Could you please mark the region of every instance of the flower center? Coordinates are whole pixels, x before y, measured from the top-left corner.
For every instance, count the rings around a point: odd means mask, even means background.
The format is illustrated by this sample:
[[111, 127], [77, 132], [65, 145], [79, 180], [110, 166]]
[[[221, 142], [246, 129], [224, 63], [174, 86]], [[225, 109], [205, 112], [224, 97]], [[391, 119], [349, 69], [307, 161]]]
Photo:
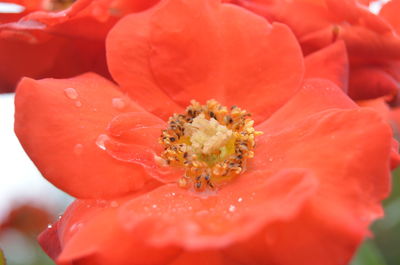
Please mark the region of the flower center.
[[44, 9], [48, 10], [49, 11], [60, 11], [66, 9], [72, 5], [76, 0], [45, 0], [44, 3]]
[[193, 187], [195, 190], [200, 191], [207, 189], [213, 190], [219, 186], [222, 185], [245, 171], [247, 159], [254, 157], [255, 136], [262, 134], [262, 132], [255, 131], [253, 127], [254, 121], [250, 118], [251, 114], [233, 105], [228, 111], [227, 107], [221, 105], [215, 100], [208, 100], [205, 105], [201, 105], [193, 99], [184, 114], [175, 114], [169, 118], [167, 129], [163, 130], [160, 140], [160, 142], [164, 147], [161, 157], [167, 165], [185, 168], [185, 175], [178, 181], [179, 186], [187, 188]]

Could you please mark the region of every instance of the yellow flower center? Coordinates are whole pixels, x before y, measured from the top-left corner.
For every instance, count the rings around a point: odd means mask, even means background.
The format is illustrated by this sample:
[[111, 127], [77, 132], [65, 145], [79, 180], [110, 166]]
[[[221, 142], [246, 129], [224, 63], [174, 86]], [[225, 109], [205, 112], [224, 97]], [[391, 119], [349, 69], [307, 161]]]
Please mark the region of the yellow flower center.
[[214, 189], [232, 179], [236, 176], [245, 171], [247, 159], [254, 157], [255, 136], [262, 134], [262, 132], [255, 131], [253, 127], [254, 121], [250, 118], [251, 114], [233, 105], [228, 111], [227, 107], [221, 105], [215, 100], [208, 100], [205, 105], [201, 105], [197, 102], [192, 100], [190, 105], [183, 114], [175, 114], [169, 118], [167, 129], [163, 130], [160, 140], [160, 142], [164, 147], [161, 157], [167, 165], [185, 168], [185, 174], [179, 181], [179, 186], [187, 188], [193, 188], [198, 191], [202, 191], [206, 189]]

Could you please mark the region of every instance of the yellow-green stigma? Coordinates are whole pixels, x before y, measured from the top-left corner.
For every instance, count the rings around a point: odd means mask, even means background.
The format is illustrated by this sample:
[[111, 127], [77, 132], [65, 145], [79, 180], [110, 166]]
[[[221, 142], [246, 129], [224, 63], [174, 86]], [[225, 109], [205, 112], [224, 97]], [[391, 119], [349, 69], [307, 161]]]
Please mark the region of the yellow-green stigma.
[[179, 186], [186, 188], [192, 187], [199, 192], [208, 189], [213, 190], [219, 186], [227, 182], [245, 171], [247, 159], [254, 157], [255, 136], [262, 134], [262, 132], [255, 131], [253, 127], [254, 121], [250, 118], [251, 114], [233, 105], [228, 111], [227, 107], [221, 105], [215, 100], [208, 100], [205, 105], [201, 105], [196, 101], [192, 100], [191, 105], [187, 107], [185, 113], [181, 114], [175, 114], [169, 118], [167, 129], [163, 130], [161, 135], [160, 142], [164, 147], [161, 157], [165, 160], [166, 164], [171, 166], [182, 167], [185, 169], [185, 175], [178, 181]]

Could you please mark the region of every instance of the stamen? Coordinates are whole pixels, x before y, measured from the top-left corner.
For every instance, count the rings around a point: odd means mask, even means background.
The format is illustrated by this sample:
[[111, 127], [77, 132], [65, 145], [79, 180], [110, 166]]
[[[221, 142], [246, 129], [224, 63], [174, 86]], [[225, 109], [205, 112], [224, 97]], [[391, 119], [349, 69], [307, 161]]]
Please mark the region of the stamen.
[[184, 114], [175, 114], [169, 119], [167, 129], [163, 131], [159, 142], [164, 146], [164, 150], [161, 155], [162, 161], [159, 163], [185, 168], [185, 175], [177, 182], [180, 187], [188, 188], [192, 187], [197, 191], [202, 191], [208, 189], [213, 190], [227, 182], [246, 170], [246, 165], [247, 159], [254, 157], [255, 137], [263, 133], [253, 129], [254, 121], [250, 119], [251, 114], [244, 110], [242, 110], [236, 106], [232, 106], [229, 110], [214, 100], [207, 101], [205, 105], [201, 105], [196, 101], [192, 100], [190, 105]]

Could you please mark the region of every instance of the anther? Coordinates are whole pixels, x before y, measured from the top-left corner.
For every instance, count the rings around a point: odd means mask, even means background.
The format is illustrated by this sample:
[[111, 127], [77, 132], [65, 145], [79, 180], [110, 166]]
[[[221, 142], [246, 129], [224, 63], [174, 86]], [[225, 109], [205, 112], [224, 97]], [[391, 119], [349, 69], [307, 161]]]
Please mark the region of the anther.
[[185, 168], [185, 174], [178, 182], [179, 186], [185, 188], [192, 187], [197, 191], [202, 191], [206, 189], [215, 189], [246, 170], [246, 159], [254, 157], [255, 136], [259, 135], [263, 132], [256, 132], [253, 127], [254, 123], [250, 118], [250, 113], [236, 106], [232, 106], [229, 110], [214, 100], [209, 100], [205, 105], [201, 105], [197, 102], [192, 100], [190, 105], [183, 114], [174, 114], [169, 120], [167, 129], [163, 131], [160, 137], [160, 143], [164, 146], [164, 150], [161, 154], [161, 158], [164, 159], [167, 165], [181, 167]]

